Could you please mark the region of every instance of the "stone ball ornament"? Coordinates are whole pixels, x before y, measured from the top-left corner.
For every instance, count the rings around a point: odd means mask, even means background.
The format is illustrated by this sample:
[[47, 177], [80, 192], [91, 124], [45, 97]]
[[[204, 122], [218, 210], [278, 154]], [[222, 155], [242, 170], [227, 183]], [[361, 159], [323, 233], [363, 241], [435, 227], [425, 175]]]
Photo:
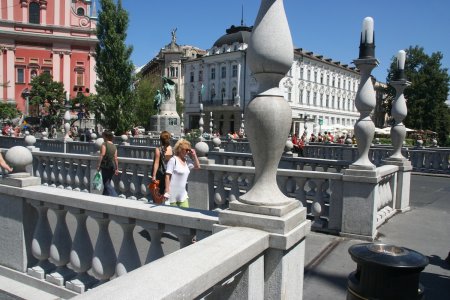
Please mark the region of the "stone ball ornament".
[[209, 147], [207, 143], [205, 142], [199, 142], [195, 144], [195, 149], [198, 156], [198, 157], [202, 157], [206, 156], [206, 155], [209, 151]]
[[25, 139], [24, 139], [27, 146], [32, 146], [36, 143], [36, 139], [33, 135], [27, 134], [29, 135], [26, 135]]
[[96, 139], [95, 143], [98, 148], [99, 150], [104, 142], [104, 139], [103, 138], [100, 138]]
[[22, 146], [14, 146], [7, 151], [5, 157], [6, 162], [14, 169], [13, 173], [17, 173], [26, 172], [26, 166], [30, 165], [31, 164], [33, 160], [32, 153], [26, 148]]

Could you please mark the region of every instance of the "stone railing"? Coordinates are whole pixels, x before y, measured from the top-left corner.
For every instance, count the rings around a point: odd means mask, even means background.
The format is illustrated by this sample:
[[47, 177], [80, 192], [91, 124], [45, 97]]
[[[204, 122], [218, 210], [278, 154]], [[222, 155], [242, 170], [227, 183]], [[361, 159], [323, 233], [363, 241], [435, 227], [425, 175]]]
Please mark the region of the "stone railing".
[[[217, 213], [204, 211], [184, 210], [168, 206], [157, 206], [139, 202], [65, 190], [30, 184], [39, 182], [37, 177], [29, 177], [18, 180], [23, 188], [15, 187], [10, 178], [0, 181], [0, 217], [2, 244], [0, 251], [0, 265], [7, 267], [1, 270], [4, 276], [15, 271], [21, 272], [23, 276], [33, 277], [67, 289], [58, 289], [59, 297], [68, 298], [93, 286], [123, 275], [148, 263], [163, 257], [167, 253], [190, 245], [194, 236], [199, 241], [212, 234], [213, 225], [218, 222]], [[267, 236], [256, 233], [255, 238], [249, 237], [255, 234], [250, 228], [247, 233], [231, 232], [220, 234], [211, 245], [217, 244], [217, 238], [231, 247], [238, 238], [243, 247], [233, 254], [248, 256], [242, 264], [233, 266], [236, 271], [262, 253], [267, 245]], [[139, 250], [132, 232], [139, 226], [143, 228], [149, 233], [151, 244]], [[179, 244], [170, 249], [163, 249], [161, 239], [164, 232], [169, 232]], [[256, 244], [261, 248], [256, 252], [249, 250]], [[140, 259], [139, 252], [147, 252], [144, 259]], [[185, 251], [181, 255], [187, 261], [189, 256]], [[225, 253], [221, 259], [214, 260], [225, 262]], [[11, 223], [12, 211], [16, 222]], [[243, 239], [249, 240], [244, 247]], [[200, 247], [205, 252], [205, 247]]]
[[[359, 176], [347, 176], [345, 172], [353, 172], [340, 162], [333, 162], [329, 164], [316, 162], [308, 163], [301, 158], [287, 158], [293, 160], [298, 166], [291, 169], [278, 169], [277, 176], [277, 183], [283, 194], [299, 201], [307, 210], [307, 215], [313, 222], [313, 229], [333, 233], [340, 233], [354, 229], [343, 229], [343, 219], [345, 214], [343, 206], [345, 192], [349, 192], [348, 197], [352, 197], [357, 189], [346, 191], [345, 185], [359, 180]], [[229, 203], [237, 199], [248, 191], [253, 185], [255, 170], [253, 166], [216, 164], [211, 160], [202, 158], [202, 168], [191, 173], [188, 185], [191, 207], [206, 210], [221, 210], [229, 207]], [[62, 189], [94, 193], [100, 193], [92, 188], [91, 181], [96, 171], [98, 157], [87, 155], [77, 155], [35, 151], [33, 155], [33, 174], [41, 179], [43, 185]], [[377, 206], [378, 217], [373, 220], [374, 228], [378, 227], [398, 210], [403, 211], [409, 207], [409, 192], [396, 190], [407, 186], [410, 177], [403, 177], [412, 170], [399, 170], [398, 166], [386, 165], [377, 168], [375, 173], [371, 174], [371, 182], [366, 188], [373, 189]], [[120, 175], [113, 177], [113, 184], [120, 197], [132, 200], [152, 201], [148, 188], [150, 181], [150, 170], [153, 160], [139, 159], [119, 158]], [[315, 169], [306, 171], [300, 168], [301, 163]], [[349, 207], [350, 216], [354, 213]]]
[[[370, 230], [363, 234], [359, 233], [358, 225], [354, 224], [344, 229], [345, 218], [350, 218], [356, 213], [353, 207], [344, 208], [345, 197], [353, 197], [357, 190], [347, 191], [349, 195], [345, 195], [345, 188], [353, 183], [359, 185], [360, 178], [347, 175], [343, 173], [336, 173], [313, 171], [278, 169], [277, 176], [278, 185], [283, 194], [299, 201], [307, 210], [307, 217], [312, 220], [312, 230], [342, 234], [358, 233], [360, 238], [373, 239], [372, 231], [376, 229], [402, 207], [409, 207], [409, 193], [404, 196], [397, 192], [398, 187], [404, 183], [398, 179], [399, 167], [390, 165], [379, 167], [370, 179], [371, 183], [364, 187], [373, 191], [373, 198], [372, 207], [361, 213], [373, 220]], [[202, 165], [202, 169], [192, 174], [189, 184], [190, 203], [195, 207], [208, 210], [219, 210], [227, 208], [230, 202], [234, 201], [247, 192], [253, 185], [255, 171], [253, 167], [216, 165], [211, 163]], [[375, 217], [370, 214], [376, 212]], [[204, 201], [206, 195], [208, 200]], [[196, 201], [203, 198], [201, 202]]]
[[[86, 155], [68, 154], [36, 151], [33, 154], [33, 174], [41, 179], [43, 185], [69, 190], [81, 191], [92, 193], [99, 193], [92, 189], [91, 183], [96, 171], [98, 160], [98, 156]], [[149, 197], [148, 185], [151, 181], [149, 176], [151, 172], [152, 160], [124, 158], [119, 158], [119, 166], [120, 174], [113, 177], [113, 184], [120, 197], [134, 200], [139, 199], [143, 201], [147, 201]]]
[[[348, 161], [327, 159], [320, 159], [305, 157], [300, 157], [286, 154], [281, 157], [279, 168], [297, 170], [303, 170], [308, 169], [315, 171], [332, 171], [339, 172], [348, 167], [349, 163]], [[217, 151], [210, 151], [208, 154], [208, 158], [214, 160], [216, 164], [240, 166], [254, 166], [253, 158], [252, 154], [248, 153], [227, 152]]]

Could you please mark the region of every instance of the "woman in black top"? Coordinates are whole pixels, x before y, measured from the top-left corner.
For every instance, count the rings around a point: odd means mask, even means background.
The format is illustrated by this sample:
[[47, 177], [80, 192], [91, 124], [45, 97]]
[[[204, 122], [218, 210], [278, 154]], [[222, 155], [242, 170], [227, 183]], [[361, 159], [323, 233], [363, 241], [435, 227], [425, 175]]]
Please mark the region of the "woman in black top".
[[152, 173], [152, 183], [159, 179], [159, 191], [162, 196], [165, 190], [165, 175], [166, 165], [169, 159], [173, 156], [172, 147], [170, 146], [170, 142], [171, 134], [167, 131], [162, 131], [160, 135], [160, 146], [155, 149], [154, 161]]
[[112, 142], [113, 138], [113, 134], [109, 131], [105, 131], [102, 135], [104, 142], [101, 147], [99, 159], [97, 167], [97, 171], [101, 170], [104, 188], [103, 191], [103, 195], [105, 195], [117, 197], [118, 195], [111, 183], [113, 175], [118, 175], [119, 172], [118, 167], [118, 161], [117, 150], [116, 146]]

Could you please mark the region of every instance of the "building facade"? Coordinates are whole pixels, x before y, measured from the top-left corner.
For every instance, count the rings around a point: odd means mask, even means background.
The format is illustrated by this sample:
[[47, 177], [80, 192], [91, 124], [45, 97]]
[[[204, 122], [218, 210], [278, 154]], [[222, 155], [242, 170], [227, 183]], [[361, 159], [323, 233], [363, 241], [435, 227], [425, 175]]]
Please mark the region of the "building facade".
[[[198, 128], [198, 121], [200, 114], [200, 103], [203, 103], [205, 132], [218, 131], [223, 134], [241, 129], [243, 116], [246, 106], [255, 95], [258, 88], [258, 84], [247, 65], [246, 51], [253, 27], [242, 26], [232, 26], [227, 30], [225, 35], [219, 38], [203, 57], [185, 62], [185, 127], [191, 129]], [[317, 133], [325, 131], [339, 132], [345, 130], [351, 130], [359, 115], [355, 107], [355, 98], [360, 78], [359, 72], [352, 67], [299, 48], [294, 50], [294, 59], [291, 69], [280, 82], [280, 87], [292, 109], [292, 133], [301, 134], [306, 124], [309, 133]]]
[[1, 13], [0, 18], [0, 100], [16, 104], [18, 109], [25, 111], [26, 100], [23, 96], [24, 90], [29, 89], [31, 80], [35, 76], [45, 72], [51, 73], [54, 81], [62, 82], [69, 98], [73, 98], [79, 93], [95, 93], [96, 74], [94, 54], [97, 41], [95, 30], [96, 26], [96, 14], [95, 1], [84, 0], [0, 0]]
[[139, 74], [143, 77], [153, 76], [166, 77], [175, 82], [176, 86], [176, 95], [179, 95], [182, 99], [184, 96], [184, 89], [185, 85], [184, 80], [184, 64], [188, 61], [205, 55], [206, 51], [196, 47], [188, 45], [178, 45], [176, 41], [176, 28], [172, 32], [172, 38], [171, 42], [162, 48], [157, 55], [139, 70]]

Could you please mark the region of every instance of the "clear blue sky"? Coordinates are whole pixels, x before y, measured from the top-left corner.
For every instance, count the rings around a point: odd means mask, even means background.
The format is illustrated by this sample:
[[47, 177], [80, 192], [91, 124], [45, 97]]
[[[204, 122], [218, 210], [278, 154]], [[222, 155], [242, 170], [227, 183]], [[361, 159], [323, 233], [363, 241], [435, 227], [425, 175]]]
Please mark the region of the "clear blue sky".
[[[371, 1], [349, 0], [284, 0], [285, 7], [294, 45], [339, 61], [349, 65], [358, 55], [360, 33], [364, 17], [369, 16], [374, 18], [376, 50], [376, 56], [381, 64], [372, 73], [379, 81], [385, 81], [391, 58], [401, 49], [416, 45], [422, 46], [427, 54], [438, 51], [444, 54], [443, 67], [450, 68], [450, 0], [385, 0]], [[261, 0], [198, 0], [194, 1], [176, 0], [165, 1], [147, 0], [122, 0], [124, 8], [129, 12], [130, 20], [127, 43], [134, 47], [132, 59], [135, 65], [142, 66], [158, 53], [159, 49], [170, 42], [172, 29], [177, 27], [177, 43], [183, 45], [193, 45], [207, 50], [232, 25], [239, 25], [241, 18], [241, 8], [244, 4], [244, 24], [253, 25]]]

